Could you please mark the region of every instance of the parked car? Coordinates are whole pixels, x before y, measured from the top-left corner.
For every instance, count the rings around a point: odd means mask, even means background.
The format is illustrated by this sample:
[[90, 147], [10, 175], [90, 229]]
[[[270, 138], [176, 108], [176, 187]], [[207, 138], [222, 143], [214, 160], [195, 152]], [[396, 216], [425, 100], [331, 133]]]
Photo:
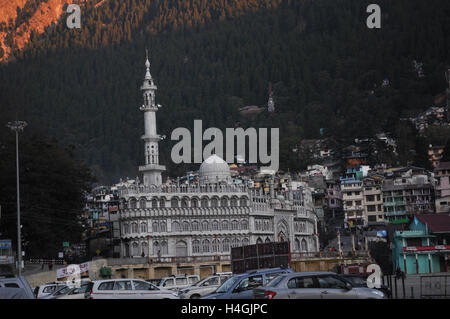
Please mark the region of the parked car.
[[74, 287], [72, 288], [66, 293], [55, 298], [58, 299], [85, 299], [85, 294], [91, 290], [93, 286], [93, 282], [85, 282], [80, 285], [80, 287]]
[[[32, 289], [27, 281], [24, 276], [17, 276], [15, 277], [0, 277], [0, 289], [3, 289], [4, 298], [7, 298], [8, 295], [18, 298], [21, 296], [27, 299], [34, 299], [35, 297]], [[20, 291], [11, 290], [5, 288], [11, 288], [20, 289]]]
[[91, 290], [86, 291], [85, 298], [90, 299], [179, 299], [179, 298], [176, 292], [166, 289], [159, 288], [152, 284], [143, 280], [137, 279], [113, 279], [109, 280], [104, 280], [94, 281], [91, 286]]
[[197, 299], [207, 295], [214, 292], [218, 288], [227, 280], [232, 276], [232, 272], [226, 273], [217, 273], [209, 276], [191, 286], [180, 290], [179, 294], [181, 299]]
[[200, 280], [200, 277], [197, 275], [172, 275], [174, 276], [163, 277], [157, 286], [160, 288], [164, 289], [168, 289], [177, 291], [190, 286], [194, 284]]
[[280, 276], [275, 279], [266, 286], [255, 289], [253, 292], [255, 299], [383, 299], [387, 297], [381, 291], [364, 287], [353, 287], [352, 284], [333, 272], [296, 272]]
[[266, 285], [280, 275], [290, 273], [293, 271], [288, 268], [273, 268], [271, 269], [262, 269], [236, 275], [230, 278], [226, 281], [213, 293], [200, 299], [253, 299], [253, 289]]
[[[342, 274], [338, 275], [345, 279], [351, 283], [353, 287], [368, 287], [367, 282], [367, 277], [365, 276], [350, 274]], [[391, 298], [392, 294], [389, 288], [385, 285], [381, 284], [381, 288], [374, 288], [383, 292], [387, 297], [387, 298]]]
[[72, 288], [66, 285], [59, 285], [52, 294], [50, 294], [37, 298], [40, 299], [56, 299], [61, 297], [66, 294], [72, 290]]
[[36, 298], [40, 298], [45, 296], [53, 294], [56, 290], [59, 290], [62, 286], [66, 286], [66, 284], [62, 282], [51, 282], [53, 283], [48, 283], [43, 285], [37, 286], [36, 286], [34, 290], [34, 294]]

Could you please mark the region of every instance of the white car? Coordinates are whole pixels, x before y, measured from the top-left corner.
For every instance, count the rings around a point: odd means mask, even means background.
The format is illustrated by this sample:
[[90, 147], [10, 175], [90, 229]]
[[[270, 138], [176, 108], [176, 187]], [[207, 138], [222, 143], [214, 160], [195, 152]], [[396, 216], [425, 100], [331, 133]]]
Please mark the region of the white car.
[[158, 285], [158, 287], [163, 289], [178, 290], [189, 287], [199, 281], [200, 279], [198, 275], [177, 275], [175, 276], [171, 276], [162, 278]]
[[66, 286], [66, 283], [60, 282], [62, 283], [54, 282], [53, 283], [49, 283], [35, 287], [34, 292], [36, 298], [41, 298], [45, 296], [48, 296], [52, 294], [58, 289], [59, 289], [63, 286]]
[[85, 298], [90, 299], [179, 299], [177, 293], [166, 289], [162, 289], [146, 281], [138, 279], [113, 279], [109, 280], [93, 281], [91, 290], [86, 292]]
[[212, 293], [223, 284], [226, 280], [232, 276], [232, 272], [229, 273], [217, 274], [209, 276], [189, 287], [185, 288], [180, 291], [180, 298], [185, 299], [197, 299]]

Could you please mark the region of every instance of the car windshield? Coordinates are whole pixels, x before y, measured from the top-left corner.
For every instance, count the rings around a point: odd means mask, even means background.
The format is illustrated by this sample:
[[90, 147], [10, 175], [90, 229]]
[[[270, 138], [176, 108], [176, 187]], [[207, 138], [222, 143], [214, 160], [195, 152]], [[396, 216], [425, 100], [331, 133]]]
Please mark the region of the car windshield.
[[268, 287], [274, 287], [278, 285], [278, 283], [286, 277], [286, 275], [280, 275], [278, 276], [273, 279], [267, 284], [265, 285]]
[[355, 276], [348, 276], [343, 278], [345, 279], [351, 283], [352, 285], [359, 286], [365, 286], [367, 284], [365, 279], [361, 277]]
[[56, 295], [62, 295], [67, 293], [71, 290], [73, 289], [67, 286], [64, 286], [58, 290], [53, 294]]
[[216, 290], [216, 293], [226, 293], [237, 281], [241, 279], [241, 277], [231, 277], [220, 287]]

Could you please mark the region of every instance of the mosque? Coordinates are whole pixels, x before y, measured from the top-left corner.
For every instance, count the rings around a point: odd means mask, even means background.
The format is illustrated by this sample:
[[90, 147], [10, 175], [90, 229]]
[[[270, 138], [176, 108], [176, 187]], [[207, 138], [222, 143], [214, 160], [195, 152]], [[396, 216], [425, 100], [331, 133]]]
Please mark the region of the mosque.
[[163, 184], [161, 174], [166, 168], [159, 163], [158, 142], [163, 138], [156, 132], [156, 113], [161, 106], [154, 101], [157, 88], [150, 73], [150, 65], [148, 57], [145, 64], [146, 72], [141, 90], [143, 93], [144, 103], [140, 109], [144, 113], [145, 133], [142, 137], [145, 145], [145, 165], [139, 167], [139, 171], [143, 173], [143, 181], [119, 188], [120, 200], [121, 249], [121, 257], [185, 257], [229, 255], [232, 247], [242, 246], [265, 242], [290, 241], [291, 252], [318, 252], [319, 246], [317, 228], [317, 215], [305, 204], [301, 190], [293, 190], [289, 181], [287, 192], [275, 193], [273, 177], [271, 180], [269, 193], [253, 188], [251, 184], [236, 184], [231, 177], [229, 164], [216, 155], [212, 155], [201, 164], [199, 171], [199, 180], [197, 184]]

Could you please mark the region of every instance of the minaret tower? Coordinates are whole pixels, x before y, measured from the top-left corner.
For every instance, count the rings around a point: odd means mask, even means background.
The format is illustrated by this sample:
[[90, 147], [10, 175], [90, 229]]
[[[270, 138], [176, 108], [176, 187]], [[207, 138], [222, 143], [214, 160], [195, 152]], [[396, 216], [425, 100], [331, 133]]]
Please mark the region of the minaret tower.
[[159, 186], [162, 184], [162, 178], [161, 173], [166, 170], [165, 166], [159, 165], [159, 152], [158, 143], [164, 138], [157, 134], [156, 125], [156, 113], [161, 106], [161, 105], [155, 103], [155, 95], [157, 88], [150, 73], [150, 63], [148, 57], [148, 51], [145, 65], [146, 67], [146, 72], [143, 83], [140, 90], [143, 92], [144, 103], [139, 109], [144, 112], [144, 119], [145, 133], [142, 137], [145, 143], [145, 165], [139, 167], [139, 171], [143, 173], [143, 181], [144, 185], [148, 186], [152, 185]]

